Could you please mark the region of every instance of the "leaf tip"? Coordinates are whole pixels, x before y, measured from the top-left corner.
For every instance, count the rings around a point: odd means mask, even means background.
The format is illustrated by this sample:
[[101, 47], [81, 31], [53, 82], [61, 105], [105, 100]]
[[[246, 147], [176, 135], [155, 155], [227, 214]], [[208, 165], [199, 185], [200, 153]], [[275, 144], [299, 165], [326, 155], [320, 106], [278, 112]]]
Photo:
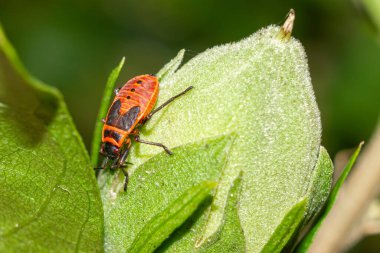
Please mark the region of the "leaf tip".
[[168, 76], [172, 75], [178, 68], [182, 62], [184, 57], [185, 51], [185, 49], [181, 49], [173, 59], [168, 63], [156, 74], [158, 79], [160, 82]]
[[355, 158], [354, 162], [355, 162], [357, 157], [361, 151], [363, 146], [365, 143], [365, 141], [361, 141], [355, 151], [353, 155], [351, 156], [355, 156]]
[[184, 49], [182, 49], [178, 52], [177, 57], [181, 57], [181, 59], [184, 55], [186, 50]]
[[118, 66], [119, 71], [122, 67], [123, 67], [125, 63], [125, 58], [127, 57], [123, 56]]

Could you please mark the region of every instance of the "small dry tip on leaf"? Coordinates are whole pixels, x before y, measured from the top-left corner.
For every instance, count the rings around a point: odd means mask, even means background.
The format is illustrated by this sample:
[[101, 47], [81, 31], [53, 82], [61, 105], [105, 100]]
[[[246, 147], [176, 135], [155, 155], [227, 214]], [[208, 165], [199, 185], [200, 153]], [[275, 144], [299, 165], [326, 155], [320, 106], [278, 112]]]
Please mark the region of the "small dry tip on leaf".
[[294, 9], [290, 9], [287, 15], [287, 17], [284, 23], [281, 28], [281, 30], [279, 36], [280, 39], [286, 42], [287, 41], [290, 39], [292, 32], [295, 19], [295, 13]]

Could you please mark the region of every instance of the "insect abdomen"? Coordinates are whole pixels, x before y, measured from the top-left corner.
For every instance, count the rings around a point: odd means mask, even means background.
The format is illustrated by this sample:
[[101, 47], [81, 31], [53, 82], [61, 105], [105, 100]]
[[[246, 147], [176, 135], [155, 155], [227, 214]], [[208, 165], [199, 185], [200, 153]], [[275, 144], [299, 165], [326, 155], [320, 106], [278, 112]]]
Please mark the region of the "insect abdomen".
[[122, 113], [125, 113], [135, 106], [140, 106], [140, 112], [137, 121], [139, 121], [148, 115], [152, 109], [156, 102], [158, 93], [158, 81], [156, 77], [149, 75], [142, 75], [134, 78], [129, 81], [121, 88], [119, 92], [115, 98], [115, 100], [120, 99], [122, 105], [121, 106]]
[[117, 95], [116, 95], [107, 115], [106, 122], [103, 128], [102, 142], [109, 142], [118, 147], [121, 147], [125, 140], [133, 130], [137, 124], [149, 114], [157, 100], [158, 90], [158, 81], [156, 77], [149, 75], [141, 75], [129, 80], [119, 91]]

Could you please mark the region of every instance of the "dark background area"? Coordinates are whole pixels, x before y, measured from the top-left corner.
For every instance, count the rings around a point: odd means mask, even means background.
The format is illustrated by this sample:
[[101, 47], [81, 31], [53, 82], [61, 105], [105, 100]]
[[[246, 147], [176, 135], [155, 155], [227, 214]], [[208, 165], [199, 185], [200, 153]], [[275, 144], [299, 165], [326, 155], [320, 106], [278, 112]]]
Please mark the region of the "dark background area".
[[142, 73], [155, 73], [182, 48], [188, 49], [186, 60], [212, 46], [238, 40], [251, 34], [262, 27], [272, 24], [282, 24], [289, 9], [293, 7], [296, 11], [296, 20], [293, 35], [303, 43], [308, 56], [312, 80], [323, 120], [323, 143], [333, 157], [338, 150], [357, 146], [361, 140], [368, 140], [378, 121], [380, 105], [380, 46], [378, 33], [367, 17], [361, 6], [350, 1], [227, 1], [205, 0], [181, 1], [146, 1], [68, 0], [54, 1], [0, 0], [0, 19], [9, 38], [19, 53], [21, 58], [30, 72], [43, 81], [58, 88], [63, 93], [70, 111], [87, 147], [90, 145], [95, 120], [102, 97], [103, 88], [109, 73], [118, 63], [122, 57], [126, 56], [126, 64], [119, 79], [121, 84], [129, 78]]

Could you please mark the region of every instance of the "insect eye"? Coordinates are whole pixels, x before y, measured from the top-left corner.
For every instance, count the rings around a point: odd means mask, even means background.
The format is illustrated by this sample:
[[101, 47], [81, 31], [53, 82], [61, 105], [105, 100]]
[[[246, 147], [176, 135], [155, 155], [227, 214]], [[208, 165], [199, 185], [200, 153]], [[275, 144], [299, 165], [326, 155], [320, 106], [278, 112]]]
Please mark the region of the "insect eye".
[[113, 152], [114, 154], [118, 154], [119, 150], [120, 149], [116, 148], [112, 150], [114, 151]]

